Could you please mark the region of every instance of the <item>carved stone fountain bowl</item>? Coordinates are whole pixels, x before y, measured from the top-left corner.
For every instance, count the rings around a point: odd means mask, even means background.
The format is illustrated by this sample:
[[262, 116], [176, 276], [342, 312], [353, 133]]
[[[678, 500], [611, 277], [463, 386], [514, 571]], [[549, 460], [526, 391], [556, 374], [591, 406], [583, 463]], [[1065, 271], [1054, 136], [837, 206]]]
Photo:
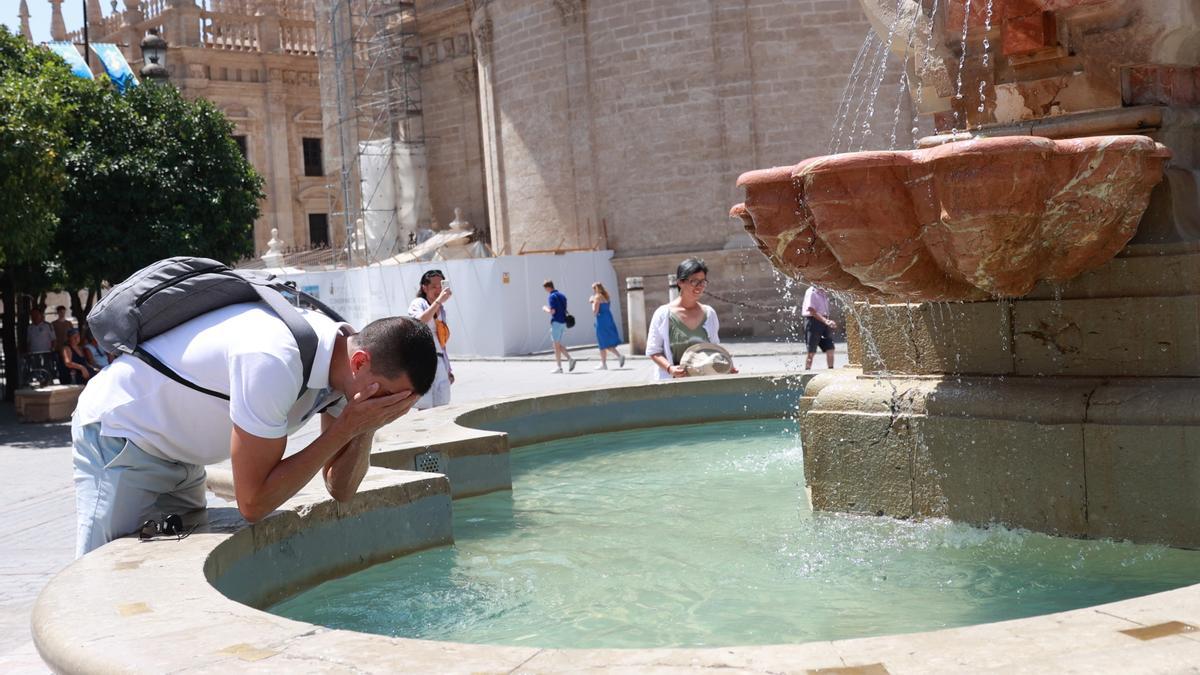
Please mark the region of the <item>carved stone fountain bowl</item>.
[[980, 138], [909, 151], [870, 151], [811, 158], [793, 166], [746, 172], [737, 181], [746, 191], [746, 201], [732, 210], [778, 269], [802, 281], [829, 289], [890, 301], [922, 302], [1017, 297], [1027, 294], [1039, 280], [1064, 282], [1111, 259], [1132, 237], [1170, 153], [1165, 147], [1144, 136], [1117, 135], [1059, 140], [1030, 136]]

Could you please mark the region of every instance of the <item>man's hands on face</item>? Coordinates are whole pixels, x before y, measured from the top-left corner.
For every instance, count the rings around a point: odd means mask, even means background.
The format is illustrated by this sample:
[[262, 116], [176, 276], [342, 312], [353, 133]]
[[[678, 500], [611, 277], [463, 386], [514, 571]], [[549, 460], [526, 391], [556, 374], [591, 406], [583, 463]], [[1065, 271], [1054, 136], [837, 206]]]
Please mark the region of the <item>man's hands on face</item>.
[[388, 395], [378, 395], [380, 387], [378, 383], [372, 383], [365, 389], [354, 396], [344, 409], [337, 419], [348, 425], [352, 435], [357, 435], [375, 430], [393, 421], [408, 412], [420, 398], [419, 394], [407, 390]]

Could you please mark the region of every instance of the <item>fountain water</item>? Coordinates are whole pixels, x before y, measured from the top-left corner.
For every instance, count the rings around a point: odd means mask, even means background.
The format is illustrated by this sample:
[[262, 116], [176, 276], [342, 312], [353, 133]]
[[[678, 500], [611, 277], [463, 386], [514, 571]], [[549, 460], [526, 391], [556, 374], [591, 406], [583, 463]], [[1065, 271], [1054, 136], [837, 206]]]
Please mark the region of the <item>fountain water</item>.
[[802, 484], [784, 477], [800, 473], [803, 461], [792, 422], [756, 420], [615, 432], [525, 446], [513, 454], [513, 490], [455, 503], [455, 544], [404, 557], [318, 586], [271, 608], [273, 613], [329, 627], [432, 640], [562, 648], [720, 646], [839, 639], [989, 622], [1064, 610], [1200, 582], [1196, 553], [1118, 542], [1086, 542], [997, 527], [984, 530], [940, 519], [917, 522], [812, 512], [804, 503]]

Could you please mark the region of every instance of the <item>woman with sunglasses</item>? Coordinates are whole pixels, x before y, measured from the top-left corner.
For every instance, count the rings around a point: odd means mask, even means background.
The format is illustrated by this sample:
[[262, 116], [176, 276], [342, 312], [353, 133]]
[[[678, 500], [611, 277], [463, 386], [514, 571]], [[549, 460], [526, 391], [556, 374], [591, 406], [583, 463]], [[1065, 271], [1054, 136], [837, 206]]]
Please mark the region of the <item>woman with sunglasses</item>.
[[[680, 365], [681, 356], [691, 345], [703, 343], [719, 344], [719, 322], [715, 312], [710, 306], [699, 303], [708, 283], [707, 276], [708, 268], [702, 259], [688, 258], [679, 264], [676, 275], [679, 297], [658, 308], [651, 319], [648, 334], [646, 353], [655, 365], [655, 372], [657, 379], [663, 380], [688, 376], [686, 369]], [[732, 373], [738, 372], [734, 367]]]
[[450, 364], [446, 347], [450, 333], [446, 318], [445, 304], [452, 296], [452, 291], [444, 285], [445, 279], [444, 275], [439, 269], [427, 270], [421, 277], [417, 295], [411, 303], [409, 309], [410, 316], [426, 324], [434, 336], [438, 359], [436, 374], [432, 387], [414, 406], [419, 410], [448, 404], [450, 400], [450, 388], [455, 379]]

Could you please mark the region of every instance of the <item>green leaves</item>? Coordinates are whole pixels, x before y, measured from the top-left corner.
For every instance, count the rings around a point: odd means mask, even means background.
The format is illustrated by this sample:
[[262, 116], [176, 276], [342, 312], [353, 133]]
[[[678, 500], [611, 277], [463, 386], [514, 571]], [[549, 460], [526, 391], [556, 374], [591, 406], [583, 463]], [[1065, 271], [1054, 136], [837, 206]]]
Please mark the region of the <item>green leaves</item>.
[[[0, 270], [18, 265], [40, 269], [41, 273], [26, 279], [48, 279], [53, 273], [69, 288], [95, 288], [103, 281], [116, 282], [154, 260], [174, 255], [199, 255], [231, 262], [253, 253], [253, 221], [259, 216], [263, 180], [243, 157], [231, 136], [234, 127], [211, 102], [185, 100], [173, 86], [146, 83], [120, 96], [104, 77], [95, 82], [73, 78], [57, 56], [27, 43], [0, 27]], [[23, 292], [39, 292], [45, 288], [25, 288]]]
[[68, 142], [66, 129], [72, 110], [69, 100], [71, 78], [64, 63], [44, 50], [34, 50], [0, 26], [0, 266], [25, 263], [40, 258], [51, 241], [58, 223], [58, 211], [61, 205], [61, 191], [67, 181], [62, 158]]

